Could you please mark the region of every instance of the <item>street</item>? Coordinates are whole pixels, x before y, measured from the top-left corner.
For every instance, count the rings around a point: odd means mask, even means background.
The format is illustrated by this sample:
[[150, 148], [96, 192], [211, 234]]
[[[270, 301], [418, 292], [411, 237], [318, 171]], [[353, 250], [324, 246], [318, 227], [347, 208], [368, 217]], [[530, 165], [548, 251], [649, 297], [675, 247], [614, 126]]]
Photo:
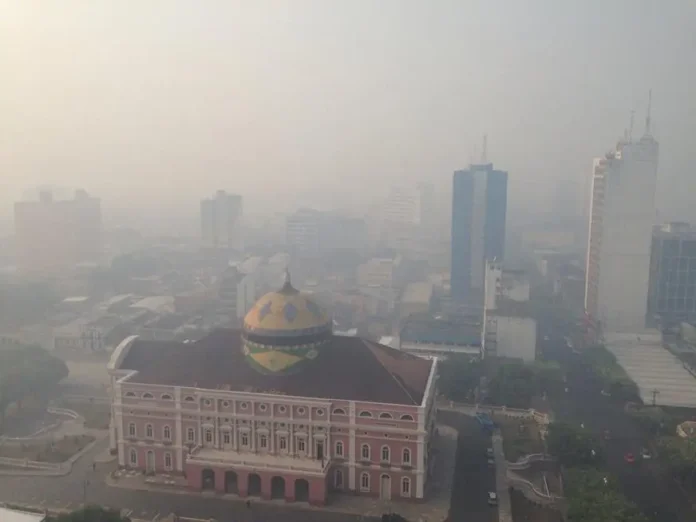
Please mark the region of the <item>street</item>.
[[439, 421], [450, 425], [459, 430], [455, 472], [452, 490], [450, 516], [452, 522], [490, 522], [498, 520], [498, 513], [497, 509], [488, 505], [487, 500], [488, 491], [496, 491], [494, 470], [488, 467], [486, 455], [486, 449], [492, 445], [490, 435], [485, 434], [477, 421], [473, 418], [457, 413], [441, 411], [438, 416]]
[[[646, 515], [657, 522], [693, 522], [696, 518], [688, 500], [668, 478], [656, 476], [640, 458], [640, 449], [649, 445], [639, 425], [624, 411], [622, 404], [618, 404], [601, 394], [601, 386], [593, 373], [580, 363], [580, 357], [567, 346], [563, 337], [568, 333], [549, 328], [544, 332], [549, 338], [542, 347], [547, 359], [558, 361], [568, 372], [567, 392], [549, 398], [554, 414], [554, 420], [567, 422], [578, 426], [582, 424], [595, 435], [602, 438], [605, 430], [609, 430], [610, 438], [605, 442], [608, 470], [619, 478], [623, 494], [641, 508]], [[629, 452], [636, 456], [636, 462], [632, 464], [625, 462], [624, 455]]]

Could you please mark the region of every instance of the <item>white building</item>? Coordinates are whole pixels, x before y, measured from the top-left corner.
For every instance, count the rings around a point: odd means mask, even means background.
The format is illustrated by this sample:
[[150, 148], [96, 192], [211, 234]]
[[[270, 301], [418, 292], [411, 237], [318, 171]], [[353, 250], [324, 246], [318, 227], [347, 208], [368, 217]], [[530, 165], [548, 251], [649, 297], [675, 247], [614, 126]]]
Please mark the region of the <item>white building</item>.
[[586, 272], [585, 308], [588, 316], [606, 332], [639, 332], [644, 328], [647, 305], [652, 234], [655, 217], [654, 201], [658, 166], [659, 145], [650, 133], [650, 116], [648, 115], [645, 135], [636, 143], [629, 138], [618, 143], [616, 149], [594, 163]]
[[241, 195], [230, 194], [220, 190], [211, 198], [203, 199], [200, 205], [201, 229], [203, 242], [206, 246], [220, 248], [230, 248], [242, 251], [244, 247], [242, 221], [243, 204]]
[[310, 209], [300, 209], [286, 219], [286, 238], [288, 249], [293, 256], [305, 258], [313, 258], [318, 256], [320, 252], [320, 242], [321, 212]]

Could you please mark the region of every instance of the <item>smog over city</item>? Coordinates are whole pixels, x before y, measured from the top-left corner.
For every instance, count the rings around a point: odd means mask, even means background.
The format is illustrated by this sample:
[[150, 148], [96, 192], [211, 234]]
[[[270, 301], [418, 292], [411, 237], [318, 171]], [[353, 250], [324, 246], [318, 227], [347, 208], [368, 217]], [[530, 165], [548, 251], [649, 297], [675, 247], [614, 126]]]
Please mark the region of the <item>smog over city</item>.
[[413, 0], [97, 0], [0, 0], [0, 520], [13, 522], [238, 521], [694, 522], [696, 515], [696, 178], [696, 5], [686, 0], [551, 1]]

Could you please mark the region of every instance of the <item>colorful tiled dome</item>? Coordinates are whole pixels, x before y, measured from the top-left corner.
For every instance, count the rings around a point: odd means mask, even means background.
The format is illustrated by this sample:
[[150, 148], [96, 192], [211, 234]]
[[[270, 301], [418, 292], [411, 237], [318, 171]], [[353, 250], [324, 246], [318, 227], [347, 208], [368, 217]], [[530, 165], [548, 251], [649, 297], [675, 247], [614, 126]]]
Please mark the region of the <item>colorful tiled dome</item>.
[[325, 310], [308, 296], [295, 289], [290, 282], [289, 274], [286, 274], [286, 282], [281, 290], [263, 295], [247, 314], [244, 320], [244, 351], [250, 363], [261, 372], [268, 373], [283, 373], [299, 369], [303, 362], [311, 361], [319, 354], [319, 350], [330, 338], [332, 331], [332, 320]]

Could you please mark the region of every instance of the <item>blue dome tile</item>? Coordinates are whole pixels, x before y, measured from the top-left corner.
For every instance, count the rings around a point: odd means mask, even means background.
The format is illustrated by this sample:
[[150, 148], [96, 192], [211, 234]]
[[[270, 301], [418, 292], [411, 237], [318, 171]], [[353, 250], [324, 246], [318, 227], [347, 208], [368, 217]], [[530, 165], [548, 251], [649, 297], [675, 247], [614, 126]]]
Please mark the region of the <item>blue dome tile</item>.
[[298, 314], [298, 311], [294, 304], [290, 303], [287, 303], [284, 308], [283, 310], [284, 314], [284, 316], [287, 321], [292, 323], [296, 318]]

